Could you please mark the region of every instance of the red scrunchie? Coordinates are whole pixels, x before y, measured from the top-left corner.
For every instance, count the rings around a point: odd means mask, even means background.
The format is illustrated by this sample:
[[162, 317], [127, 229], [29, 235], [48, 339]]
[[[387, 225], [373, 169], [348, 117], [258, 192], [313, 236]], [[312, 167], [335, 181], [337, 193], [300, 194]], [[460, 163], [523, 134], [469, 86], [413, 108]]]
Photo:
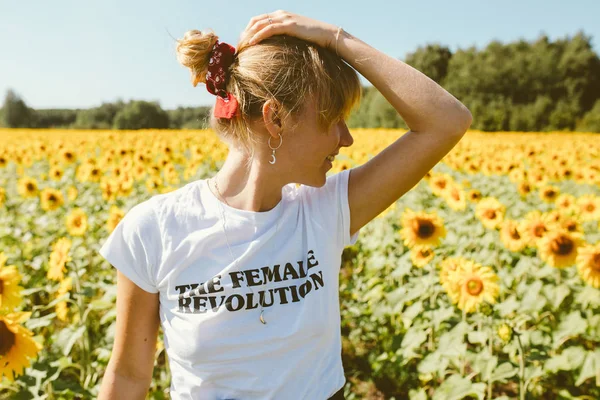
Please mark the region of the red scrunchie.
[[232, 93], [226, 91], [226, 86], [228, 78], [228, 68], [233, 62], [236, 49], [232, 46], [224, 42], [219, 43], [218, 39], [215, 43], [211, 52], [206, 80], [206, 86], [208, 91], [212, 94], [217, 96], [216, 103], [214, 110], [214, 116], [218, 118], [225, 118], [229, 119], [239, 114], [239, 107], [238, 102]]

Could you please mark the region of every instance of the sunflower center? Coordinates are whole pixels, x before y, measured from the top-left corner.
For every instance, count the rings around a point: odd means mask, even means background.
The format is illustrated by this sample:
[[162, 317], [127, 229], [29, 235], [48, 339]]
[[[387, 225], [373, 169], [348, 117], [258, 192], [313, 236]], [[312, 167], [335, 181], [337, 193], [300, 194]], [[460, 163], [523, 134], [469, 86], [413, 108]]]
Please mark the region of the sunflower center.
[[568, 231], [573, 232], [576, 230], [577, 226], [575, 222], [574, 221], [570, 221], [566, 223], [565, 226]]
[[495, 219], [496, 215], [496, 211], [491, 209], [489, 210], [487, 210], [484, 214], [486, 218], [491, 219]]
[[521, 237], [517, 229], [515, 228], [513, 228], [510, 232], [510, 234], [511, 238], [517, 240], [521, 238]]
[[51, 193], [48, 197], [48, 200], [51, 202], [56, 202], [57, 200], [56, 196], [52, 194]]
[[593, 212], [595, 209], [594, 205], [590, 203], [585, 206], [586, 211], [591, 212]]
[[4, 321], [0, 321], [0, 356], [5, 356], [13, 346], [15, 343], [15, 334], [9, 330]]
[[29, 182], [29, 183], [26, 184], [26, 187], [28, 191], [32, 191], [34, 190], [34, 186], [33, 184]]
[[547, 230], [544, 225], [537, 225], [533, 230], [534, 233], [536, 237], [542, 237], [543, 235]]
[[78, 218], [74, 220], [74, 225], [77, 227], [81, 227], [82, 223], [81, 224], [81, 220], [82, 219]]
[[2, 295], [3, 291], [3, 287], [4, 285], [3, 280], [0, 280], [0, 295]]
[[417, 221], [418, 226], [417, 230], [420, 237], [430, 237], [433, 233], [435, 229], [434, 225], [429, 221], [419, 220], [421, 221]]
[[467, 283], [466, 285], [468, 293], [473, 296], [478, 296], [476, 295], [480, 294], [483, 289], [483, 285], [480, 279], [470, 279]]
[[561, 236], [552, 242], [551, 247], [551, 249], [555, 254], [564, 255], [570, 254], [573, 248], [573, 242], [569, 239], [567, 237]]
[[[596, 253], [595, 255], [594, 253], [592, 264], [592, 269], [596, 270], [596, 271], [600, 272], [600, 253]], [[1, 285], [1, 280], [0, 283]], [[1, 290], [0, 292], [1, 294]]]

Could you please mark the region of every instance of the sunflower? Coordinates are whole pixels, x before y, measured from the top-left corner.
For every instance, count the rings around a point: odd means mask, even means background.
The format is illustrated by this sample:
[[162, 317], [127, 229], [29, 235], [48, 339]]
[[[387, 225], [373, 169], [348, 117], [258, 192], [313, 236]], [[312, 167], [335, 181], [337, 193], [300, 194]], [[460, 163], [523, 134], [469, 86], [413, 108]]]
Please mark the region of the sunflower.
[[108, 201], [112, 201], [116, 200], [119, 188], [119, 182], [111, 178], [106, 177], [101, 180], [100, 186], [102, 190], [102, 194], [103, 200]]
[[25, 198], [37, 197], [38, 193], [38, 186], [37, 181], [33, 178], [26, 176], [19, 179], [17, 184], [18, 188], [18, 194]]
[[118, 191], [119, 195], [126, 197], [130, 195], [133, 188], [134, 181], [132, 176], [128, 174], [124, 174], [121, 178], [118, 179]]
[[546, 203], [554, 203], [559, 195], [560, 194], [560, 190], [558, 187], [550, 185], [546, 185], [546, 186], [541, 187], [539, 191], [539, 195], [540, 199]]
[[[144, 178], [147, 174], [147, 170], [145, 165], [141, 163], [137, 163], [133, 166], [132, 170], [132, 174], [135, 180], [140, 180]], [[185, 179], [188, 180], [192, 177], [191, 176], [195, 174], [197, 167], [197, 165], [188, 165], [188, 167], [186, 171], [190, 170], [190, 175]]]
[[453, 183], [453, 179], [449, 174], [443, 173], [432, 173], [431, 177], [428, 183], [431, 189], [433, 194], [441, 197], [443, 195], [444, 191], [449, 184]]
[[41, 206], [44, 211], [52, 211], [57, 209], [64, 204], [64, 199], [62, 194], [59, 190], [52, 188], [44, 188], [40, 194], [41, 202]]
[[568, 213], [574, 213], [576, 209], [576, 199], [573, 195], [566, 193], [562, 193], [556, 198], [555, 205], [557, 209], [561, 212]]
[[0, 379], [4, 376], [10, 381], [14, 382], [16, 375], [23, 375], [23, 369], [29, 367], [30, 364], [28, 359], [36, 356], [43, 346], [37, 342], [32, 338], [33, 333], [19, 324], [25, 321], [31, 316], [31, 312], [17, 312], [4, 315], [0, 315]]
[[[61, 301], [56, 304], [55, 309], [57, 314], [57, 318], [62, 321], [67, 321], [68, 311], [68, 305], [66, 301]], [[60, 297], [69, 292], [72, 288], [72, 277], [68, 277], [60, 282], [59, 288], [57, 292], [57, 297]]]
[[163, 183], [162, 179], [158, 176], [150, 176], [145, 182], [146, 189], [150, 192], [159, 191], [163, 185]]
[[71, 212], [66, 218], [66, 222], [67, 230], [70, 235], [76, 236], [80, 236], [84, 235], [88, 227], [87, 215], [83, 209], [79, 208], [74, 208]]
[[443, 221], [435, 212], [430, 214], [423, 212], [414, 212], [408, 207], [401, 217], [403, 227], [400, 232], [400, 235], [403, 239], [406, 246], [410, 248], [417, 245], [421, 245], [436, 246], [440, 244], [440, 238], [446, 236], [446, 230], [444, 226]]
[[421, 268], [428, 264], [434, 257], [434, 252], [430, 246], [422, 245], [417, 245], [410, 249], [410, 255], [412, 263], [417, 267]]
[[522, 196], [520, 197], [524, 197], [526, 196], [533, 191], [533, 187], [532, 186], [528, 181], [524, 180], [520, 181], [517, 185], [517, 192]]
[[64, 169], [60, 167], [62, 166], [55, 165], [50, 168], [48, 175], [50, 178], [56, 181], [60, 181], [64, 174]]
[[475, 311], [477, 307], [485, 301], [490, 304], [494, 304], [499, 293], [498, 278], [490, 267], [485, 267], [473, 261], [469, 261], [462, 264], [460, 268], [455, 272], [455, 281], [460, 290], [457, 304], [458, 308], [468, 313]]
[[547, 233], [551, 231], [554, 224], [552, 223], [551, 218], [548, 214], [544, 214], [538, 210], [532, 210], [526, 214], [522, 222], [522, 229], [521, 233], [526, 241], [528, 246], [533, 247], [537, 247], [539, 240], [543, 238]]
[[587, 221], [596, 220], [600, 220], [600, 197], [591, 194], [589, 195], [584, 195], [578, 198], [576, 202], [581, 216], [583, 220]]
[[492, 197], [486, 197], [481, 200], [477, 205], [475, 210], [475, 214], [485, 227], [489, 229], [495, 229], [499, 228], [503, 220], [506, 207], [502, 204], [496, 199]]
[[539, 254], [540, 258], [552, 266], [558, 268], [562, 268], [570, 266], [574, 264], [577, 256], [578, 249], [584, 244], [583, 235], [577, 232], [570, 232], [564, 229], [558, 228], [546, 234], [538, 243]]
[[69, 186], [67, 190], [67, 197], [70, 202], [74, 201], [77, 198], [78, 194], [78, 189], [74, 186]]
[[63, 149], [59, 154], [60, 159], [65, 163], [70, 164], [76, 161], [77, 158], [75, 153], [72, 150], [68, 149]]
[[109, 233], [113, 233], [112, 232], [118, 224], [125, 214], [126, 213], [116, 206], [112, 205], [110, 209], [108, 219], [106, 223], [106, 228]]
[[522, 233], [523, 228], [521, 223], [514, 220], [506, 220], [501, 224], [500, 231], [500, 239], [506, 248], [513, 252], [520, 252], [527, 245], [527, 241], [523, 238]]
[[600, 243], [593, 245], [586, 245], [579, 249], [576, 259], [577, 268], [580, 276], [585, 282], [595, 288], [600, 289]]
[[21, 296], [20, 292], [24, 289], [18, 285], [22, 278], [18, 271], [15, 265], [7, 266], [6, 265], [7, 258], [2, 251], [0, 254], [0, 310], [13, 311], [21, 302]]
[[6, 201], [6, 192], [4, 188], [0, 187], [0, 207], [4, 205]]
[[443, 192], [443, 197], [446, 201], [448, 205], [452, 210], [457, 211], [463, 211], [467, 206], [467, 197], [464, 191], [461, 186], [451, 181]]
[[446, 291], [452, 302], [455, 303], [458, 301], [458, 297], [460, 292], [460, 288], [456, 283], [456, 271], [458, 271], [464, 263], [466, 263], [468, 260], [462, 257], [451, 257], [443, 260], [440, 264], [440, 268], [439, 279], [442, 286]]
[[61, 238], [54, 244], [53, 249], [50, 255], [49, 265], [47, 275], [47, 279], [59, 280], [63, 280], [64, 275], [63, 275], [66, 271], [65, 264], [71, 260], [71, 258], [68, 253], [69, 253], [72, 244], [70, 240], [66, 238]]
[[467, 196], [466, 196], [468, 200], [474, 203], [478, 203], [482, 198], [481, 192], [479, 190], [475, 189], [472, 189], [467, 192]]

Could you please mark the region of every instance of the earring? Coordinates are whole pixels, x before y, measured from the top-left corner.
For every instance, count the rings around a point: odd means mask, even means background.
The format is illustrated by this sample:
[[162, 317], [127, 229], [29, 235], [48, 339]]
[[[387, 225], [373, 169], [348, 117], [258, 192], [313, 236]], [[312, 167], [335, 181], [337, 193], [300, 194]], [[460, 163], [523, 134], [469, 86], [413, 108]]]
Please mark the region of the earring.
[[275, 148], [271, 147], [271, 143], [270, 142], [272, 138], [272, 136], [270, 137], [269, 138], [268, 142], [269, 146], [272, 150], [272, 161], [269, 161], [270, 164], [275, 164], [276, 160], [275, 155], [275, 150], [281, 147], [283, 139], [281, 133], [279, 133], [280, 141], [280, 142], [279, 146]]

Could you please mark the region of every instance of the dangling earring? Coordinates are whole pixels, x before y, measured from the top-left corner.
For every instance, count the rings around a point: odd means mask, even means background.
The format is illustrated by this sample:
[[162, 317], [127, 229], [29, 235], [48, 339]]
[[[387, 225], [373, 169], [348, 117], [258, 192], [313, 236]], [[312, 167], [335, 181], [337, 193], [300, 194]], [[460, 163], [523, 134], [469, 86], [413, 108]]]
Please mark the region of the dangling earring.
[[275, 164], [276, 160], [275, 155], [275, 150], [281, 147], [283, 139], [281, 133], [280, 134], [279, 132], [280, 142], [279, 146], [275, 148], [271, 147], [271, 143], [270, 142], [272, 138], [272, 136], [270, 136], [268, 142], [269, 146], [272, 150], [272, 161], [269, 161], [270, 164]]

